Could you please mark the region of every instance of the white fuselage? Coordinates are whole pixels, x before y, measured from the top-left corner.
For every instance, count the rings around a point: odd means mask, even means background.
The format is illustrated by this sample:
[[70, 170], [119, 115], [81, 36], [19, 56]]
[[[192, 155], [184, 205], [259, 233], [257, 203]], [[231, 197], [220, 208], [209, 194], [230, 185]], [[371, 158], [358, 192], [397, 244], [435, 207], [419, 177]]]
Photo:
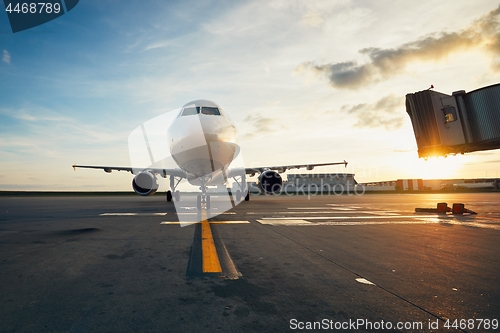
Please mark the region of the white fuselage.
[[222, 110], [220, 115], [210, 115], [201, 113], [188, 115], [183, 115], [183, 108], [168, 130], [168, 136], [170, 153], [174, 160], [181, 169], [186, 172], [188, 181], [194, 185], [208, 185], [223, 184], [225, 180], [224, 172], [239, 153], [239, 148], [236, 142], [236, 128], [229, 118], [224, 114]]

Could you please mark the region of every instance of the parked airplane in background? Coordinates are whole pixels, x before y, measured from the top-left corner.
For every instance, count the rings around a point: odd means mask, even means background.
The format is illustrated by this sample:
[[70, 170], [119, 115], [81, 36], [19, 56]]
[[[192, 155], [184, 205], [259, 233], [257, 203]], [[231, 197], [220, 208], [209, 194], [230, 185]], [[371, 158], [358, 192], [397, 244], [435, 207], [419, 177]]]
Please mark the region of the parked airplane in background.
[[197, 196], [197, 208], [199, 209], [204, 205], [206, 209], [210, 209], [210, 197], [207, 193], [207, 187], [227, 184], [227, 179], [232, 178], [238, 183], [239, 187], [235, 194], [235, 199], [238, 204], [242, 199], [249, 200], [249, 195], [246, 183], [246, 175], [260, 174], [258, 178], [258, 185], [261, 191], [266, 194], [276, 194], [280, 192], [283, 182], [279, 172], [284, 172], [288, 169], [303, 168], [310, 170], [317, 166], [322, 166], [343, 164], [347, 166], [347, 161], [330, 163], [245, 168], [241, 167], [230, 167], [232, 163], [240, 153], [240, 149], [236, 142], [237, 136], [236, 127], [226, 114], [222, 108], [212, 101], [204, 100], [197, 100], [184, 104], [167, 130], [167, 141], [171, 156], [179, 168], [174, 169], [149, 167], [144, 168], [126, 167], [74, 165], [73, 168], [83, 168], [102, 169], [109, 174], [112, 170], [123, 171], [128, 171], [135, 175], [132, 182], [132, 186], [135, 192], [143, 196], [153, 195], [158, 189], [158, 182], [156, 175], [163, 177], [170, 176], [170, 189], [167, 193], [167, 201], [180, 200], [180, 193], [176, 188], [182, 179], [186, 179], [192, 185], [200, 186], [201, 194]]

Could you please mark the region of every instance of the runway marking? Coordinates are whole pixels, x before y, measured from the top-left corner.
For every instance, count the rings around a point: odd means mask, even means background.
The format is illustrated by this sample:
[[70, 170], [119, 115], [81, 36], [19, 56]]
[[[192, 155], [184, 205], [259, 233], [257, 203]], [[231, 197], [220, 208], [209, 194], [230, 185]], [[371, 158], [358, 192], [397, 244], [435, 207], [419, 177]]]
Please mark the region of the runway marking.
[[269, 219], [278, 220], [294, 220], [298, 219], [309, 220], [318, 220], [341, 219], [347, 220], [358, 219], [383, 219], [406, 218], [417, 219], [434, 218], [437, 216], [433, 215], [399, 215], [395, 216], [389, 215], [372, 215], [368, 216], [323, 216], [317, 217], [319, 216], [301, 217], [285, 217], [267, 218], [263, 218], [263, 220], [271, 220]]
[[286, 219], [288, 220], [284, 221], [281, 219], [269, 219], [268, 218], [261, 220], [257, 220], [258, 222], [262, 224], [279, 225], [314, 225], [314, 223], [313, 222], [309, 222], [305, 220], [301, 219]]
[[[371, 216], [344, 218], [346, 220], [351, 220], [349, 221], [332, 221], [334, 218], [339, 219], [343, 219], [340, 217], [325, 217], [317, 218], [309, 217], [299, 218], [295, 217], [285, 218], [269, 218], [257, 219], [256, 221], [262, 224], [277, 226], [347, 226], [401, 224], [447, 224], [482, 228], [500, 230], [500, 224], [492, 224], [480, 219], [473, 222], [467, 220], [463, 220], [458, 217], [446, 215], [448, 216], [437, 217], [435, 216], [397, 216], [403, 218], [408, 218], [405, 220], [395, 220], [389, 221], [388, 218], [392, 218], [395, 216], [387, 216], [384, 218], [381, 216]], [[370, 218], [376, 219], [373, 221], [366, 221]], [[311, 222], [306, 220], [319, 220], [316, 222]], [[321, 221], [325, 219], [330, 219], [330, 221]], [[362, 220], [353, 221], [360, 218]]]
[[[293, 220], [290, 223], [289, 220], [275, 219], [267, 219], [265, 220], [257, 220], [259, 223], [268, 225], [279, 226], [345, 226], [368, 225], [372, 225], [395, 224], [438, 224], [444, 221], [438, 222], [421, 220], [409, 221], [362, 221], [329, 221], [311, 222], [303, 220]], [[299, 221], [303, 221], [303, 223], [299, 223]]]
[[360, 283], [371, 285], [375, 285], [375, 284], [368, 280], [363, 278], [356, 278], [356, 281]]
[[290, 207], [286, 209], [295, 210], [315, 210], [328, 209], [332, 209], [332, 210], [335, 208], [321, 207]]
[[202, 240], [202, 265], [204, 273], [222, 273], [222, 269], [216, 249], [212, 233], [210, 227], [210, 225], [207, 219], [206, 211], [202, 210], [201, 234]]
[[101, 216], [164, 216], [168, 214], [166, 213], [141, 213], [123, 212], [118, 212], [116, 213], [103, 213], [98, 215]]
[[[289, 212], [291, 211], [283, 212], [271, 212], [268, 214], [279, 215], [302, 214], [373, 214], [378, 215], [395, 216], [399, 216], [399, 214], [397, 213], [382, 211], [335, 211], [331, 210], [333, 211], [313, 211], [307, 212], [303, 211], [299, 212]], [[264, 213], [262, 212], [248, 212], [245, 214], [250, 215], [261, 215]]]
[[[194, 215], [198, 214], [198, 212], [178, 212], [177, 215]], [[223, 212], [225, 213], [216, 214], [219, 215], [236, 215], [236, 213], [234, 212]]]
[[472, 227], [476, 227], [489, 229], [500, 230], [500, 225], [498, 224], [493, 224], [487, 222], [489, 221], [480, 219], [478, 220], [484, 223], [476, 222], [472, 222], [457, 220], [451, 220], [453, 219], [445, 220], [439, 220], [439, 218], [434, 217], [434, 219], [430, 219], [435, 223], [445, 223], [457, 225], [467, 226]]
[[[208, 221], [209, 224], [249, 224], [250, 222], [246, 220], [237, 220], [231, 221], [227, 220], [229, 221]], [[199, 224], [202, 222], [187, 222], [169, 221], [164, 221], [159, 224], [167, 225], [171, 225], [190, 224]]]
[[298, 220], [300, 219], [294, 220], [285, 220], [287, 221], [280, 219], [267, 219], [263, 220], [257, 219], [256, 221], [262, 224], [267, 225], [289, 226], [293, 226], [294, 225], [298, 226], [311, 225], [315, 225], [314, 223], [303, 220]]
[[348, 205], [338, 204], [327, 204], [327, 206], [331, 206], [336, 207], [333, 209], [349, 208], [354, 209], [358, 209], [363, 207], [357, 206]]

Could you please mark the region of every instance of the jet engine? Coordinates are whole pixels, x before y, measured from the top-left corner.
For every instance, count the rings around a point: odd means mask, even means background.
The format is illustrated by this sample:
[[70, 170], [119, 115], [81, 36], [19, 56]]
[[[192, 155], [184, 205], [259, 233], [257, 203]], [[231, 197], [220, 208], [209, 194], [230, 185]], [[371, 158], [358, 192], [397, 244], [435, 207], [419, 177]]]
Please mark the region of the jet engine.
[[148, 171], [144, 171], [134, 176], [132, 183], [133, 188], [136, 193], [142, 196], [149, 196], [155, 194], [158, 189], [159, 185], [158, 186], [158, 181], [154, 174]]
[[258, 186], [261, 191], [265, 194], [280, 194], [283, 183], [281, 176], [275, 171], [269, 170], [265, 170], [267, 171], [262, 172], [258, 179]]

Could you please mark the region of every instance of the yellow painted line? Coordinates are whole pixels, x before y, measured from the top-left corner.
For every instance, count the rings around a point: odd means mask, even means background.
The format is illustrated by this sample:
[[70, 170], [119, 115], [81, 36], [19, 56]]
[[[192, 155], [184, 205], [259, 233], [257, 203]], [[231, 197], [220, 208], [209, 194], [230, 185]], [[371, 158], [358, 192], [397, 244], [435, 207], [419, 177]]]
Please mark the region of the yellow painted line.
[[202, 210], [201, 234], [202, 238], [202, 267], [203, 273], [221, 273], [222, 269], [216, 249], [209, 223], [207, 219], [206, 211]]

